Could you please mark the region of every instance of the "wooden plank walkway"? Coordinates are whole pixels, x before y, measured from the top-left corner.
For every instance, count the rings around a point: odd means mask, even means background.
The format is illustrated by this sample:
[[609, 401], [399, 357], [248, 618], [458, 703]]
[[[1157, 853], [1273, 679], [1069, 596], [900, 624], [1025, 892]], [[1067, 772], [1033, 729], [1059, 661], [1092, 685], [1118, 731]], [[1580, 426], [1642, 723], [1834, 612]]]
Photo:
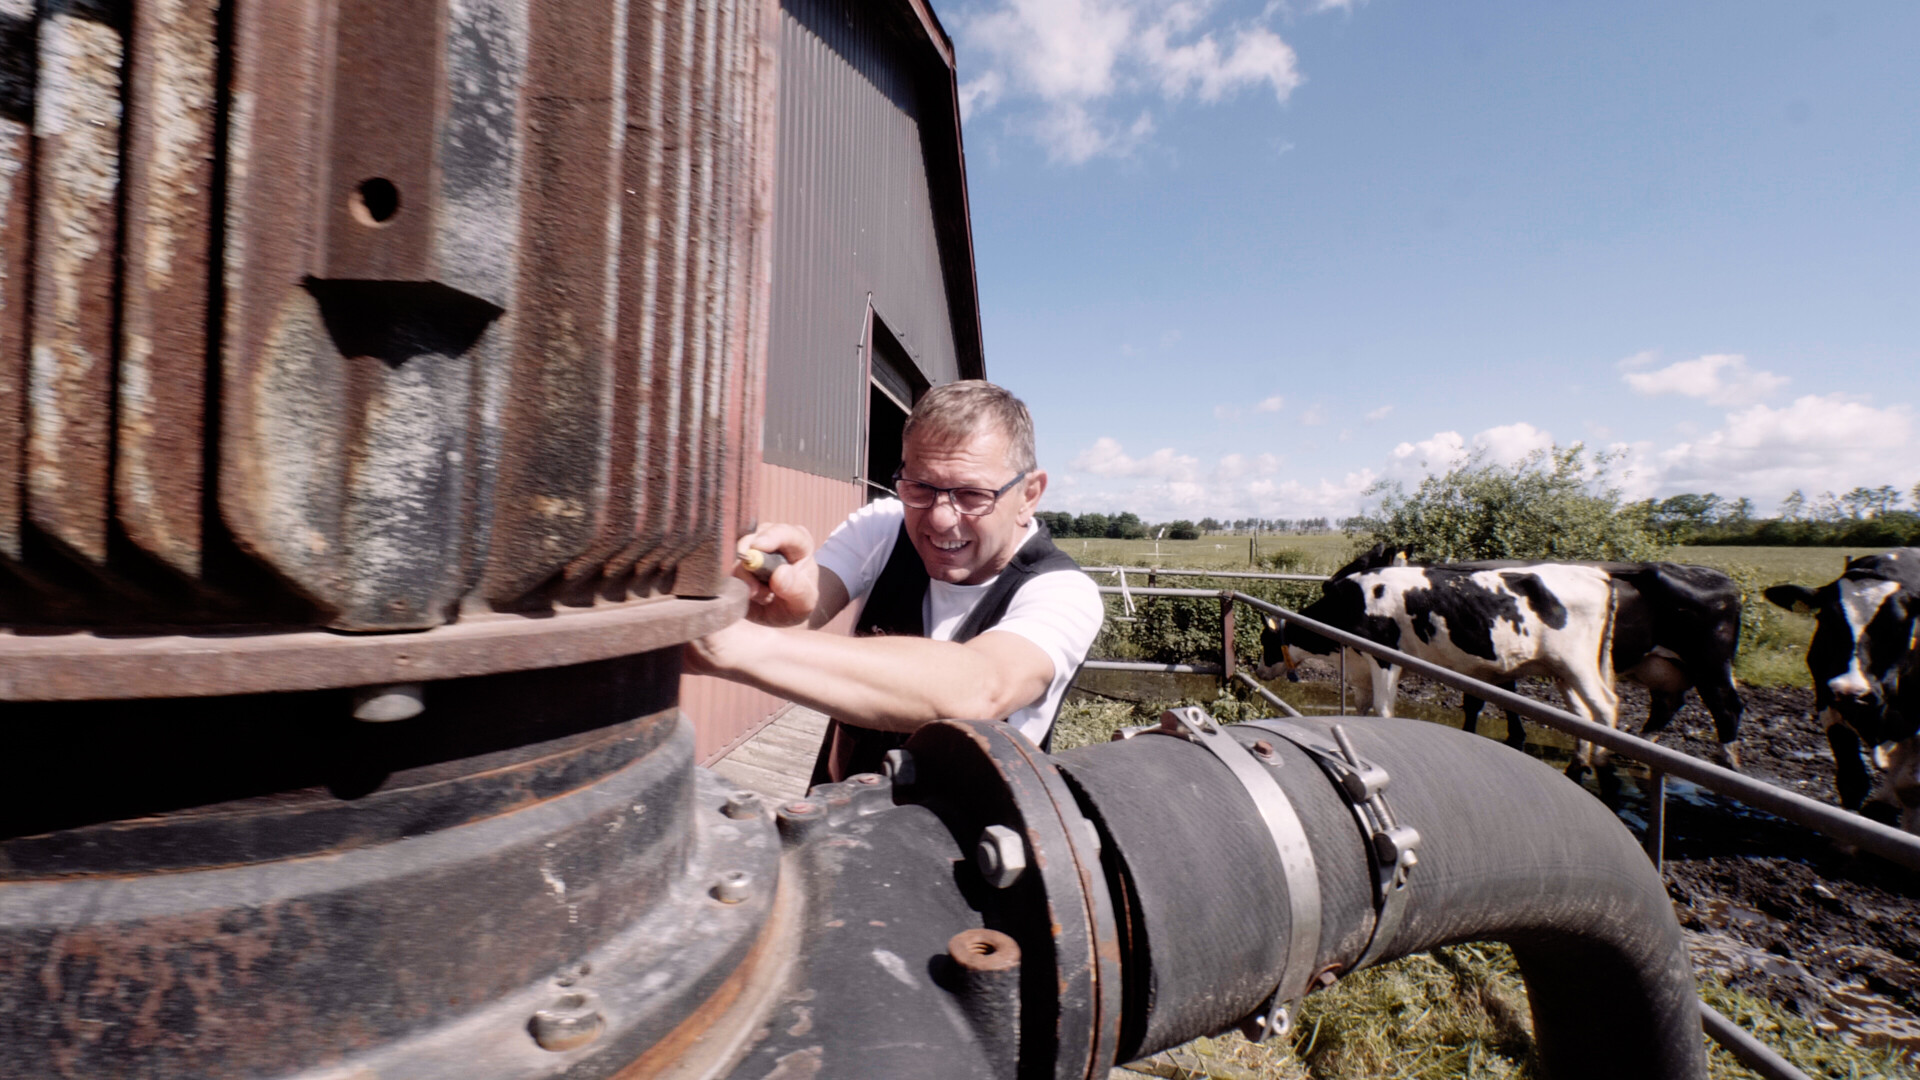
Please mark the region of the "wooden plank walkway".
[[795, 800], [805, 794], [819, 748], [826, 730], [828, 716], [796, 704], [788, 707], [751, 738], [712, 766], [714, 772], [738, 786], [777, 801]]

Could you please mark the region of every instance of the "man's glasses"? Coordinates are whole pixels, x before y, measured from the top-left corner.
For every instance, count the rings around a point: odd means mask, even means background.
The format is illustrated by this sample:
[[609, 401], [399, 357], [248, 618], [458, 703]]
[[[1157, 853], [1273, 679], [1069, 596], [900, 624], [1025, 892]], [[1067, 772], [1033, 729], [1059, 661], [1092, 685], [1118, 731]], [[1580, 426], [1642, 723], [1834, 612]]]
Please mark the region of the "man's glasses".
[[996, 490], [979, 487], [963, 487], [943, 488], [902, 477], [898, 469], [892, 477], [894, 491], [906, 506], [917, 509], [929, 509], [937, 504], [942, 494], [946, 495], [957, 513], [968, 516], [982, 516], [993, 512], [999, 497], [1027, 476], [1026, 469]]

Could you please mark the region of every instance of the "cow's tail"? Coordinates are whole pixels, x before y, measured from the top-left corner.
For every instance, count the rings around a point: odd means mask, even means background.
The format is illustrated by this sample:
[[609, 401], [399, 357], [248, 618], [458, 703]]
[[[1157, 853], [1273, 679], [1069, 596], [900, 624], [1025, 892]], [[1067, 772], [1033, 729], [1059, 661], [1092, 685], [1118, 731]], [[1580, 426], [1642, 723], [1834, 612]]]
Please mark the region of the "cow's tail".
[[1613, 664], [1613, 644], [1615, 624], [1618, 612], [1618, 596], [1610, 577], [1607, 582], [1604, 619], [1600, 639], [1598, 662], [1600, 673], [1606, 687], [1615, 696], [1615, 722], [1617, 726], [1618, 699], [1617, 682]]

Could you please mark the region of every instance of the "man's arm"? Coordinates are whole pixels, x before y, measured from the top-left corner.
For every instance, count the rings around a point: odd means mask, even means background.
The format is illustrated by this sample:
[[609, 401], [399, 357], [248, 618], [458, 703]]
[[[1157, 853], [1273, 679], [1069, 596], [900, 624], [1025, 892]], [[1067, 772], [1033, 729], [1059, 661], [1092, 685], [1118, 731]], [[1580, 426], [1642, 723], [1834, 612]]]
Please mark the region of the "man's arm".
[[925, 723], [944, 718], [1001, 719], [1045, 696], [1056, 672], [1045, 650], [1018, 634], [990, 630], [964, 644], [906, 636], [851, 638], [812, 629], [779, 629], [741, 621], [688, 646], [689, 671], [716, 674], [788, 698], [860, 726], [890, 731], [911, 731]]

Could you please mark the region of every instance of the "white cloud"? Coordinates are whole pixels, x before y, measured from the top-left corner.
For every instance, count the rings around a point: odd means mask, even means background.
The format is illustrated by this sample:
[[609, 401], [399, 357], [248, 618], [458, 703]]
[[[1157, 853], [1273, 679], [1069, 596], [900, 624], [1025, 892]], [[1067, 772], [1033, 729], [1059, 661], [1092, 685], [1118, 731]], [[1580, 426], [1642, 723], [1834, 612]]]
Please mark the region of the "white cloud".
[[1746, 358], [1738, 354], [1711, 354], [1679, 362], [1654, 370], [1642, 370], [1653, 362], [1654, 354], [1643, 352], [1620, 361], [1623, 381], [1637, 393], [1647, 396], [1674, 394], [1702, 399], [1709, 404], [1728, 406], [1750, 405], [1764, 399], [1790, 382], [1786, 376], [1750, 368]]
[[1161, 448], [1144, 458], [1136, 459], [1126, 454], [1121, 444], [1111, 437], [1101, 437], [1072, 461], [1070, 467], [1104, 477], [1151, 477], [1189, 482], [1196, 478], [1198, 461], [1195, 457], [1177, 454], [1172, 448]]
[[1445, 473], [1464, 460], [1468, 454], [1466, 441], [1457, 431], [1438, 432], [1428, 439], [1417, 442], [1402, 442], [1391, 451], [1386, 473], [1391, 477], [1403, 481], [1416, 480], [1424, 475]]
[[1281, 410], [1284, 404], [1284, 398], [1280, 395], [1273, 395], [1258, 402], [1255, 407], [1255, 412], [1277, 412]]
[[1215, 15], [1213, 0], [1178, 0], [1170, 4], [1144, 0], [1001, 0], [992, 10], [956, 21], [966, 70], [980, 72], [961, 86], [963, 113], [970, 119], [1006, 103], [1021, 102], [1010, 125], [1041, 140], [1053, 159], [1077, 164], [1099, 155], [1126, 155], [1153, 133], [1152, 109], [1140, 109], [1141, 100], [1174, 103], [1190, 97], [1210, 104], [1247, 89], [1266, 88], [1282, 103], [1302, 81], [1293, 49], [1274, 32], [1258, 23], [1227, 25]]
[[1778, 409], [1760, 403], [1727, 415], [1723, 426], [1701, 437], [1675, 445], [1655, 456], [1660, 492], [1715, 491], [1731, 497], [1746, 495], [1761, 500], [1776, 499], [1792, 489], [1845, 491], [1855, 486], [1905, 485], [1907, 478], [1920, 473], [1920, 439], [1916, 438], [1912, 407], [1905, 404], [1876, 406], [1839, 393], [1803, 396]]
[[1302, 414], [1300, 422], [1306, 426], [1317, 426], [1325, 424], [1327, 420], [1326, 408], [1321, 404], [1317, 403], [1310, 407]]
[[1401, 442], [1391, 452], [1384, 472], [1388, 478], [1411, 484], [1425, 476], [1442, 474], [1464, 462], [1475, 452], [1481, 452], [1489, 463], [1514, 464], [1537, 450], [1549, 448], [1554, 444], [1551, 434], [1523, 421], [1482, 430], [1469, 440], [1456, 431], [1444, 431], [1417, 442]]
[[1365, 419], [1370, 422], [1376, 422], [1385, 418], [1394, 411], [1394, 405], [1388, 404], [1369, 411], [1365, 415]]
[[[1630, 500], [1712, 490], [1729, 499], [1747, 497], [1768, 509], [1794, 487], [1812, 494], [1891, 484], [1903, 489], [1920, 473], [1920, 417], [1912, 404], [1882, 404], [1838, 393], [1804, 396], [1779, 407], [1758, 403], [1727, 411], [1711, 430], [1661, 445], [1650, 441], [1612, 441], [1604, 450], [1613, 457], [1607, 481]], [[1554, 445], [1552, 432], [1520, 420], [1467, 435], [1453, 429], [1396, 445], [1379, 463], [1315, 481], [1296, 477], [1299, 468], [1273, 454], [1228, 453], [1204, 469], [1198, 457], [1171, 446], [1136, 459], [1114, 437], [1100, 438], [1071, 462], [1087, 483], [1062, 486], [1060, 501], [1076, 512], [1131, 510], [1151, 520], [1202, 517], [1345, 517], [1362, 509], [1366, 487], [1383, 478], [1413, 487], [1426, 475], [1443, 473], [1479, 453], [1490, 463], [1511, 464]]]
[[1103, 479], [1050, 493], [1049, 507], [1079, 513], [1130, 510], [1150, 520], [1203, 517], [1291, 517], [1350, 514], [1361, 504], [1360, 493], [1378, 477], [1374, 471], [1363, 469], [1339, 479], [1309, 483], [1281, 478], [1287, 461], [1274, 453], [1231, 453], [1219, 458], [1211, 469], [1202, 470], [1196, 457], [1166, 447], [1139, 459], [1128, 455], [1119, 440], [1102, 436], [1075, 458], [1070, 468]]
[[1555, 444], [1549, 433], [1524, 422], [1517, 423], [1491, 428], [1477, 434], [1473, 441], [1475, 448], [1484, 450], [1490, 461], [1502, 464], [1514, 464], [1537, 451], [1549, 449]]
[[1215, 482], [1231, 482], [1249, 476], [1269, 476], [1278, 473], [1282, 460], [1272, 453], [1263, 453], [1250, 458], [1237, 452], [1221, 458], [1210, 476]]

